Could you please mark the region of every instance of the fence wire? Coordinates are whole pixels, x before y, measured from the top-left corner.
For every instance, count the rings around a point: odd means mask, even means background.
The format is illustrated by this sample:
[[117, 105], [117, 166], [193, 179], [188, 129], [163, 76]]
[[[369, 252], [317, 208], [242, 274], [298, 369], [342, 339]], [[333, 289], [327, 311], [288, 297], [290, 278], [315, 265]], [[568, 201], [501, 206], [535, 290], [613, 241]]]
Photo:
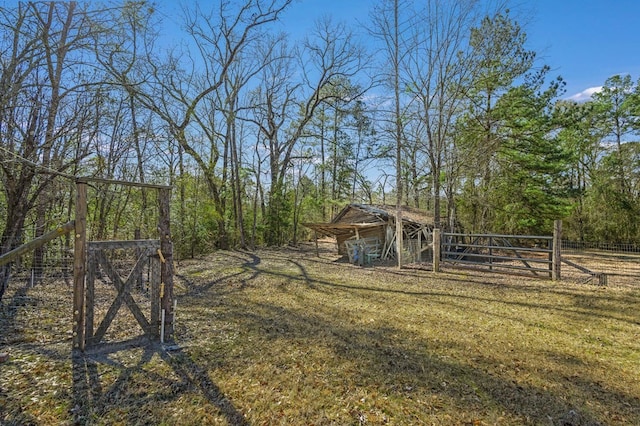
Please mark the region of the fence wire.
[[[607, 275], [607, 285], [638, 286], [640, 282], [640, 246], [635, 244], [593, 243], [562, 240], [562, 258], [589, 269], [595, 273]], [[563, 263], [562, 268], [562, 276], [567, 279], [578, 279], [587, 275], [577, 269]]]

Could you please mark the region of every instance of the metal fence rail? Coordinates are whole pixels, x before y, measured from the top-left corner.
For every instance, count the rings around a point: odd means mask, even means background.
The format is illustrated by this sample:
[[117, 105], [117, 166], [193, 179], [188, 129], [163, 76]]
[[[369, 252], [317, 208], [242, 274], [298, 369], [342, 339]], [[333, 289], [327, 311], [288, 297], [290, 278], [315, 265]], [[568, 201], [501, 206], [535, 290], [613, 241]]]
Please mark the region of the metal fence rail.
[[552, 278], [553, 254], [553, 237], [543, 236], [481, 234], [442, 233], [441, 244], [441, 262], [453, 265], [466, 265], [489, 270], [511, 270], [528, 273], [538, 276], [542, 273]]
[[629, 285], [638, 286], [640, 282], [640, 246], [633, 244], [591, 243], [560, 240], [561, 226], [550, 236], [444, 233], [438, 232], [439, 250], [434, 255], [434, 270], [438, 269], [440, 264], [503, 273], [517, 273], [570, 281], [581, 283], [590, 283], [604, 285]]

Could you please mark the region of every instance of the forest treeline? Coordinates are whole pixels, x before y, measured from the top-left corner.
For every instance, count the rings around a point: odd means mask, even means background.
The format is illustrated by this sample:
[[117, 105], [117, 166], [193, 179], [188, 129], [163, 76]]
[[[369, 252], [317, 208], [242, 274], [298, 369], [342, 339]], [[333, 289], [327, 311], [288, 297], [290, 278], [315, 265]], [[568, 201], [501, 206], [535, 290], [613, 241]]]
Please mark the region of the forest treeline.
[[[178, 257], [191, 257], [213, 249], [294, 243], [310, 236], [301, 223], [327, 221], [348, 202], [405, 204], [430, 210], [438, 226], [472, 232], [550, 234], [554, 219], [563, 219], [565, 236], [584, 241], [640, 242], [637, 217], [640, 209], [640, 86], [631, 75], [611, 76], [589, 101], [578, 103], [564, 99], [564, 81], [538, 58], [514, 12], [499, 5], [488, 11], [485, 2], [466, 0], [376, 0], [357, 28], [322, 15], [302, 38], [289, 35], [282, 19], [298, 4], [289, 0], [242, 0], [191, 3], [176, 17], [152, 2], [24, 2], [0, 8], [0, 225], [2, 254], [74, 217], [74, 175], [172, 185], [173, 234]], [[89, 200], [90, 239], [131, 238], [136, 227], [147, 237], [155, 232], [153, 191], [96, 183]], [[5, 285], [11, 268], [3, 267], [0, 278]], [[46, 256], [46, 249], [34, 252], [34, 263]]]

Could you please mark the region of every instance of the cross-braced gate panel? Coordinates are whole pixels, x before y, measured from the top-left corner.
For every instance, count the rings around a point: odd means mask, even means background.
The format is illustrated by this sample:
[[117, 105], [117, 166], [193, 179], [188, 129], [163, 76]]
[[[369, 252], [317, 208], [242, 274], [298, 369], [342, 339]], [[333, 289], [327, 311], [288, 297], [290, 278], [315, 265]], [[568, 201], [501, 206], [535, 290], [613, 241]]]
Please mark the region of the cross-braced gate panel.
[[[110, 328], [114, 328], [114, 319], [123, 317], [121, 310], [125, 305], [135, 321], [130, 321], [122, 326], [127, 332], [131, 332], [131, 325], [137, 323], [142, 330], [143, 335], [155, 340], [159, 334], [160, 282], [160, 261], [158, 253], [161, 243], [157, 240], [135, 240], [133, 241], [108, 241], [88, 243], [87, 266], [85, 334], [86, 347], [94, 346], [102, 342]], [[128, 263], [127, 267], [123, 268], [117, 258], [118, 252], [126, 258], [135, 258], [135, 264]], [[148, 286], [144, 288], [142, 276], [146, 270]]]

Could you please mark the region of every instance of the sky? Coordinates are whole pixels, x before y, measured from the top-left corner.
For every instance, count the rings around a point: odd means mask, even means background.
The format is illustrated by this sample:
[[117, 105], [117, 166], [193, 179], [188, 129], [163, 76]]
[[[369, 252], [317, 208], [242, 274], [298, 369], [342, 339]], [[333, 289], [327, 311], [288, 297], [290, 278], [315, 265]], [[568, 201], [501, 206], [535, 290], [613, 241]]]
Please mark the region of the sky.
[[640, 1], [634, 0], [539, 0], [531, 2], [537, 6], [528, 32], [532, 48], [539, 52], [545, 62], [552, 67], [554, 73], [563, 77], [567, 83], [567, 97], [577, 100], [581, 100], [592, 91], [602, 86], [606, 79], [616, 74], [630, 74], [633, 81], [637, 81], [640, 75]]
[[[630, 74], [634, 82], [640, 78], [640, 0], [508, 0], [510, 4], [511, 13], [522, 25], [528, 36], [528, 47], [538, 53], [539, 65], [548, 65], [552, 68], [551, 77], [562, 76], [566, 83], [566, 93], [564, 97], [580, 101], [588, 99], [589, 95], [602, 86], [607, 78], [617, 74]], [[371, 7], [379, 0], [293, 0], [293, 4], [283, 17], [282, 28], [293, 35], [304, 34], [312, 28], [315, 20], [325, 14], [331, 15], [334, 20], [341, 20], [354, 27], [355, 33], [361, 23], [367, 23]], [[165, 18], [165, 25], [177, 27], [181, 6], [199, 0], [156, 0]], [[0, 0], [1, 5], [15, 5], [16, 0]], [[208, 5], [221, 0], [201, 0], [202, 5]], [[418, 3], [426, 0], [414, 0]]]
[[[538, 53], [539, 65], [550, 65], [552, 77], [561, 75], [566, 83], [566, 92], [563, 97], [580, 101], [585, 100], [603, 85], [607, 78], [617, 74], [630, 74], [634, 82], [640, 78], [640, 0], [521, 0], [511, 2], [511, 13], [522, 25], [528, 35], [528, 47]], [[294, 0], [293, 5], [284, 18], [283, 27], [295, 34], [310, 29], [316, 18], [328, 13], [336, 20], [342, 20], [353, 26], [368, 19], [369, 11], [375, 0]]]

